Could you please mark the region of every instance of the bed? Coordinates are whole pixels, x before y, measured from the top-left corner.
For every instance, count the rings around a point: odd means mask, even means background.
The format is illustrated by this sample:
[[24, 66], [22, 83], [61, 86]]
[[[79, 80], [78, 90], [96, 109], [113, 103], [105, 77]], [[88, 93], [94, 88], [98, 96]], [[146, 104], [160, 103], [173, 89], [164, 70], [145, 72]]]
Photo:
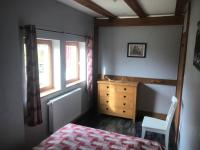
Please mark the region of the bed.
[[152, 141], [144, 139], [131, 136], [128, 136], [120, 134], [102, 130], [69, 123], [70, 124], [68, 124], [61, 128], [46, 139], [43, 141], [37, 146], [32, 149], [35, 150], [162, 150], [162, 149], [159, 143]]

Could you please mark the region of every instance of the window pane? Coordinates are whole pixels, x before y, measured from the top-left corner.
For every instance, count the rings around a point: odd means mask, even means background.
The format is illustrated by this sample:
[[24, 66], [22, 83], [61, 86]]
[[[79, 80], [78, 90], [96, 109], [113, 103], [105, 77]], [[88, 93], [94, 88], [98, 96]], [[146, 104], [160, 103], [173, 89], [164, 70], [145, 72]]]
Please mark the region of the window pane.
[[39, 72], [40, 88], [42, 88], [50, 86], [51, 82], [50, 75], [51, 72], [50, 67], [50, 48], [48, 44], [38, 44], [38, 62]]
[[73, 44], [67, 44], [66, 47], [66, 79], [67, 81], [74, 80], [78, 80], [79, 78], [79, 71], [78, 67], [79, 59], [78, 46]]

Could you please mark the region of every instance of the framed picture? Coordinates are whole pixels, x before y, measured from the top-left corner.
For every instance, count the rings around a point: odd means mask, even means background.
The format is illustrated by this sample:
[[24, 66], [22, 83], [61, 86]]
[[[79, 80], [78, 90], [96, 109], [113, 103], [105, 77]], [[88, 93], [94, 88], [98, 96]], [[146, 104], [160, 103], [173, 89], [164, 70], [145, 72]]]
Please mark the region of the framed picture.
[[146, 57], [146, 45], [148, 44], [144, 43], [128, 43], [127, 50], [127, 57], [139, 57], [143, 58]]
[[194, 57], [193, 64], [200, 72], [200, 20], [197, 25], [198, 29], [197, 27], [196, 41], [195, 46]]

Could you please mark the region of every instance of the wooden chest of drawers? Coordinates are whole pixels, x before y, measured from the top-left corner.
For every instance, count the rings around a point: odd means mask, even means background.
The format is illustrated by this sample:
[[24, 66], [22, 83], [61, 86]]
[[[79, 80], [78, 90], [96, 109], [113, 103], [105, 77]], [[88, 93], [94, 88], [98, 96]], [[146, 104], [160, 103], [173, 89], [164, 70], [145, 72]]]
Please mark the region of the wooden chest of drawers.
[[121, 117], [127, 118], [135, 120], [136, 114], [136, 104], [137, 92], [138, 82], [120, 81], [98, 81], [98, 108], [100, 113], [116, 116]]

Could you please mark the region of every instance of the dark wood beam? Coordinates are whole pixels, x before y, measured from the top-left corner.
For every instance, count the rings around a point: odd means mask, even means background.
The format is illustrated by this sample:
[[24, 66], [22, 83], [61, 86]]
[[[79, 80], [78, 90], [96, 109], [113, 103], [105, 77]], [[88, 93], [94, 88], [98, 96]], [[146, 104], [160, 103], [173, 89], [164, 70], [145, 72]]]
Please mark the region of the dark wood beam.
[[147, 17], [147, 15], [141, 7], [137, 0], [124, 0], [127, 4], [138, 16], [142, 18]]
[[118, 17], [114, 15], [100, 6], [93, 2], [94, 1], [88, 0], [75, 0], [76, 2], [94, 11], [106, 17], [111, 18], [116, 18]]
[[176, 4], [176, 8], [175, 13], [176, 16], [183, 15], [186, 4], [190, 1], [188, 0], [177, 0]]
[[154, 17], [138, 18], [134, 18], [118, 19], [108, 20], [110, 19], [96, 19], [95, 22], [95, 26], [147, 26], [164, 25], [182, 25], [184, 20], [183, 16], [166, 16], [164, 17]]
[[185, 19], [186, 24], [184, 24], [180, 46], [179, 59], [178, 71], [177, 76], [176, 96], [178, 99], [177, 109], [176, 110], [174, 123], [175, 125], [175, 141], [177, 145], [178, 140], [177, 142], [180, 133], [179, 132], [180, 117], [182, 102], [182, 95], [184, 79], [185, 67], [187, 51], [188, 36], [189, 32], [190, 20], [191, 6], [191, 2], [189, 2], [186, 9], [185, 16], [186, 16]]

